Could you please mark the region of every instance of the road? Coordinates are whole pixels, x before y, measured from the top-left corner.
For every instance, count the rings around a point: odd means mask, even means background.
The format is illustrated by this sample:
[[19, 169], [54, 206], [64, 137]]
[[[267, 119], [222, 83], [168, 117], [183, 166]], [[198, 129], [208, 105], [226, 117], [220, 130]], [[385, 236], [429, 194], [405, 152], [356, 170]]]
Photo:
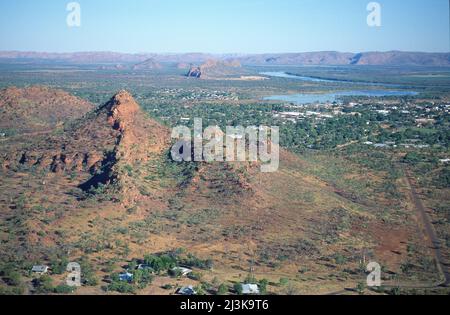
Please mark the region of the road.
[[443, 277], [443, 281], [440, 285], [446, 286], [450, 286], [450, 273], [448, 265], [443, 256], [441, 250], [441, 243], [432, 224], [429, 216], [414, 186], [411, 174], [408, 170], [405, 170], [407, 180], [410, 190], [411, 195], [417, 214], [417, 216], [421, 223], [425, 235], [431, 243], [431, 248], [434, 254], [437, 265], [438, 268]]
[[[409, 187], [411, 198], [415, 208], [417, 218], [420, 222], [422, 232], [424, 237], [429, 244], [430, 242], [430, 248], [433, 252], [437, 267], [440, 274], [441, 274], [442, 280], [437, 283], [419, 283], [415, 284], [397, 283], [398, 284], [384, 283], [382, 287], [386, 288], [423, 289], [436, 289], [442, 287], [446, 287], [450, 286], [450, 274], [449, 265], [442, 255], [441, 248], [441, 243], [432, 224], [429, 216], [416, 189], [410, 172], [406, 169], [404, 170], [406, 177], [407, 183]], [[338, 291], [329, 293], [326, 295], [342, 295], [350, 292], [354, 292], [354, 288], [349, 288]]]

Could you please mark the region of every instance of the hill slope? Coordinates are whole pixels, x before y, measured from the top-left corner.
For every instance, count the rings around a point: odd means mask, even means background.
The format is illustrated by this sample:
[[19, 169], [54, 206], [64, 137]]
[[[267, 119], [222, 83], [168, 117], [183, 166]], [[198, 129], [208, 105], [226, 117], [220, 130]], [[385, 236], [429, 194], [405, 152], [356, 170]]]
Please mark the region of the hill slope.
[[[55, 257], [64, 257], [74, 261], [82, 257], [90, 262], [99, 277], [107, 276], [110, 264], [125, 265], [132, 259], [142, 259], [144, 254], [165, 252], [183, 248], [203, 259], [211, 259], [215, 267], [204, 275], [210, 282], [214, 276], [224, 281], [239, 281], [250, 270], [261, 278], [268, 278], [277, 284], [281, 276], [291, 279], [307, 292], [312, 293], [311, 282], [318, 289], [360, 281], [359, 262], [365, 254], [379, 262], [388, 270], [397, 270], [407, 255], [407, 240], [413, 242], [414, 224], [395, 224], [379, 214], [379, 204], [365, 204], [307, 171], [318, 168], [295, 155], [281, 149], [280, 168], [276, 173], [261, 173], [257, 163], [176, 163], [169, 158], [170, 131], [147, 116], [127, 91], [121, 91], [104, 105], [55, 133], [30, 139], [15, 138], [1, 143], [0, 196], [0, 261], [14, 262], [14, 267], [26, 270], [27, 262], [47, 263]], [[94, 290], [101, 294], [101, 281]], [[351, 271], [345, 275], [344, 268]]]
[[162, 69], [163, 67], [161, 64], [157, 62], [154, 58], [151, 58], [144, 61], [133, 66], [133, 70], [153, 70]]
[[36, 86], [22, 89], [11, 87], [0, 91], [0, 131], [8, 133], [28, 133], [51, 130], [58, 124], [69, 120], [79, 118], [94, 108], [92, 104], [86, 101], [71, 95], [61, 90], [52, 89], [45, 87]]
[[147, 118], [129, 93], [125, 91], [120, 91], [110, 101], [83, 118], [68, 125], [62, 134], [58, 133], [47, 136], [29, 143], [25, 143], [23, 147], [15, 147], [13, 143], [3, 158], [3, 166], [9, 168], [19, 165], [44, 169], [56, 173], [79, 172], [93, 176], [79, 185], [85, 192], [103, 185], [112, 184], [121, 189], [127, 187], [127, 178], [123, 168], [145, 162], [154, 150], [159, 150], [163, 142], [167, 140], [168, 131], [160, 125], [152, 120]]

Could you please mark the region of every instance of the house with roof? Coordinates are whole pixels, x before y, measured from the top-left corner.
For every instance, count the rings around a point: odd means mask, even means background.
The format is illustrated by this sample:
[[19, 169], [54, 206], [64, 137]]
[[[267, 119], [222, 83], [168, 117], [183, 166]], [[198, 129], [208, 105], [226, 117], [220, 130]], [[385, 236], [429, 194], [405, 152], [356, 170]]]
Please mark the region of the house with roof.
[[33, 266], [31, 271], [34, 273], [42, 275], [48, 273], [49, 267], [45, 265], [37, 265]]
[[189, 296], [190, 295], [196, 295], [197, 293], [193, 287], [194, 286], [186, 286], [188, 287], [183, 287], [178, 289], [176, 292], [176, 294]]
[[256, 284], [242, 284], [242, 294], [247, 295], [256, 295], [260, 294], [260, 290], [258, 285]]
[[130, 282], [133, 281], [133, 274], [132, 274], [128, 272], [124, 273], [119, 274], [119, 280], [122, 281]]
[[176, 267], [172, 269], [171, 268], [170, 273], [173, 275], [186, 276], [193, 272], [191, 269], [183, 267]]

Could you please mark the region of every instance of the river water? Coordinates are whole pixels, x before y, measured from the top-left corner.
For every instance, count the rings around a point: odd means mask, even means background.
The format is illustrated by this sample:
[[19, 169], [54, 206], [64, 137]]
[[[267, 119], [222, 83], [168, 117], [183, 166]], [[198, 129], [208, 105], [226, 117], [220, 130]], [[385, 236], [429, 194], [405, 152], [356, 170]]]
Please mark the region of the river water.
[[[317, 94], [307, 93], [284, 95], [274, 95], [263, 98], [265, 100], [273, 100], [289, 102], [297, 104], [324, 103], [338, 101], [340, 97], [349, 96], [381, 97], [390, 96], [414, 96], [420, 94], [415, 91], [379, 89], [364, 89], [362, 90], [352, 90], [329, 93]], [[350, 81], [330, 80], [304, 76], [291, 75], [285, 72], [262, 72], [261, 75], [284, 78], [309, 82], [343, 83], [348, 84], [354, 84], [372, 86], [387, 87], [385, 88], [400, 87], [391, 84], [373, 83]]]

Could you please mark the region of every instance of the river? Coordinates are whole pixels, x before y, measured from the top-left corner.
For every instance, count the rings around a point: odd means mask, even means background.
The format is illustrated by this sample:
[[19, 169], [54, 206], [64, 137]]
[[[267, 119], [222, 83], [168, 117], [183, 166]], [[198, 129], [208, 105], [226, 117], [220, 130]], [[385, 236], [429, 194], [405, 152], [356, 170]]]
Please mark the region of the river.
[[[274, 95], [263, 98], [265, 100], [275, 100], [289, 102], [297, 104], [325, 103], [338, 101], [340, 97], [349, 96], [382, 97], [389, 96], [415, 96], [420, 94], [414, 91], [379, 89], [365, 89], [363, 90], [355, 90], [341, 91], [330, 93], [324, 93], [320, 94], [316, 93], [307, 93], [284, 95]], [[390, 87], [388, 88], [397, 87], [401, 87], [390, 84], [361, 82], [353, 81], [348, 81], [325, 79], [303, 76], [294, 75], [283, 72], [262, 72], [261, 75], [284, 78], [309, 82], [315, 82], [338, 83], [365, 85], [369, 86]]]

